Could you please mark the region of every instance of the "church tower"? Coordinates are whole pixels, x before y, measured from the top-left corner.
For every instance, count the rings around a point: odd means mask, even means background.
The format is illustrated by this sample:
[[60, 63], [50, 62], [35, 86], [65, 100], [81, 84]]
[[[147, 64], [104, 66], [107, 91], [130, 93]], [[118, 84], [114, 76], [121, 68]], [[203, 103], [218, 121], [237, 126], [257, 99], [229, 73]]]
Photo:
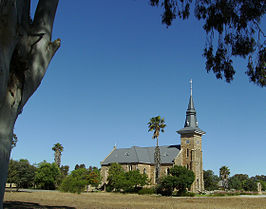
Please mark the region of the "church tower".
[[198, 126], [198, 120], [197, 122], [196, 112], [192, 96], [192, 80], [190, 80], [190, 97], [187, 111], [186, 112], [186, 118], [184, 126], [184, 128], [177, 131], [181, 136], [181, 160], [182, 166], [184, 166], [193, 171], [195, 175], [195, 180], [192, 185], [191, 187], [191, 191], [194, 192], [200, 192], [204, 190], [203, 174], [202, 155], [202, 135], [206, 134]]

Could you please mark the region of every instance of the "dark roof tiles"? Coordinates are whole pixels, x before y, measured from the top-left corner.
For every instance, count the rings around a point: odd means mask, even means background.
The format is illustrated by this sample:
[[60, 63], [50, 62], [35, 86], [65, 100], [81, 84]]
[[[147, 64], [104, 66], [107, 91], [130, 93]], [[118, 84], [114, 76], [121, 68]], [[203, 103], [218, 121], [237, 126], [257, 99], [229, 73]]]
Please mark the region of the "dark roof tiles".
[[[108, 165], [112, 163], [118, 163], [122, 164], [124, 163], [126, 164], [133, 163], [154, 164], [154, 153], [155, 147], [142, 147], [134, 146], [130, 148], [122, 148], [113, 150], [113, 151], [102, 163], [101, 161], [101, 165]], [[180, 150], [180, 145], [171, 145], [169, 146], [160, 146], [161, 162], [161, 164], [172, 164], [174, 160], [177, 156]]]

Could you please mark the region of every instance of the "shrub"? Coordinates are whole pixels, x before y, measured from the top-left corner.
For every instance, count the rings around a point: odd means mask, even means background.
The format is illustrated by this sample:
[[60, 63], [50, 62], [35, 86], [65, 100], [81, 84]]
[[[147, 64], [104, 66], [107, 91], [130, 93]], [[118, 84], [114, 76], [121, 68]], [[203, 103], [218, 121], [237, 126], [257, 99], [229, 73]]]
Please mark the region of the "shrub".
[[140, 170], [135, 170], [127, 172], [126, 173], [120, 165], [116, 163], [112, 163], [108, 173], [108, 178], [107, 191], [122, 191], [128, 193], [138, 193], [138, 192], [143, 186], [148, 184], [148, 178], [146, 174], [142, 174], [138, 171]]
[[37, 188], [43, 189], [54, 190], [58, 184], [59, 180], [61, 175], [59, 167], [54, 163], [52, 163], [52, 164], [45, 161], [40, 163], [39, 162], [37, 170], [35, 174], [35, 180], [34, 178], [35, 183], [37, 186]]
[[155, 194], [155, 188], [153, 187], [149, 188], [143, 188], [138, 191], [138, 194], [142, 195], [147, 194]]
[[194, 175], [193, 171], [189, 170], [186, 168], [182, 166], [175, 166], [170, 169], [170, 175], [168, 175], [160, 179], [160, 182], [157, 188], [157, 193], [162, 194], [160, 195], [171, 196], [175, 188], [178, 192], [178, 195], [180, 195], [186, 192], [188, 187], [189, 189], [195, 179], [195, 175]]

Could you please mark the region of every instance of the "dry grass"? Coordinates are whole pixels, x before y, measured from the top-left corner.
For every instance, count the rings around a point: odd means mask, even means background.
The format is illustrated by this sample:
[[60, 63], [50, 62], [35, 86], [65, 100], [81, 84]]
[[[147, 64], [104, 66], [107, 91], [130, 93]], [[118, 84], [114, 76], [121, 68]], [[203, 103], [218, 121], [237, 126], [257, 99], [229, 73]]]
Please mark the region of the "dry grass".
[[4, 208], [57, 208], [74, 209], [72, 208], [105, 209], [112, 209], [116, 208], [123, 209], [185, 209], [266, 209], [266, 197], [205, 197], [183, 198], [165, 197], [145, 195], [127, 194], [99, 193], [74, 194], [57, 192], [35, 192], [31, 193], [21, 192], [7, 192], [5, 195], [5, 204]]

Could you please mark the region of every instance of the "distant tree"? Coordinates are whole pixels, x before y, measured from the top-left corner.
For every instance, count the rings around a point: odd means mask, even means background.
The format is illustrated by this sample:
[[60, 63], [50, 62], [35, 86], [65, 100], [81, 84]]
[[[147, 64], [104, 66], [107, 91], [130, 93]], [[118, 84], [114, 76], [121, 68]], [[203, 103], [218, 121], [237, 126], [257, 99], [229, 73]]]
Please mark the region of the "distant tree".
[[69, 171], [69, 166], [67, 165], [63, 166], [63, 164], [60, 168], [61, 174], [63, 177], [63, 178], [67, 176]]
[[122, 189], [126, 192], [133, 192], [137, 193], [141, 188], [149, 183], [147, 174], [141, 174], [139, 170], [134, 170], [126, 172], [125, 173], [125, 181]]
[[117, 163], [112, 163], [108, 171], [108, 175], [107, 182], [108, 180], [107, 187], [107, 191], [114, 191], [112, 190], [120, 191], [123, 187], [125, 180], [125, 172], [121, 165]]
[[228, 189], [228, 180], [230, 173], [230, 169], [226, 166], [222, 166], [220, 169], [219, 175], [220, 173], [220, 179], [222, 180], [222, 184], [224, 189]]
[[75, 170], [82, 168], [86, 168], [85, 164], [76, 164], [75, 166]]
[[248, 178], [248, 179], [243, 181], [243, 189], [246, 191], [257, 191], [257, 181], [253, 178]]
[[158, 142], [158, 139], [160, 132], [164, 132], [164, 129], [166, 126], [164, 119], [159, 116], [151, 118], [149, 122], [148, 123], [148, 131], [154, 131], [152, 139], [156, 139], [156, 145], [154, 154], [155, 170], [155, 174], [156, 183], [159, 183], [160, 165], [160, 160], [161, 162], [160, 155], [160, 150]]
[[216, 174], [215, 176], [214, 172], [211, 170], [204, 171], [206, 170], [203, 171], [204, 184], [204, 188], [209, 191], [215, 190], [219, 188], [218, 187], [219, 178]]
[[78, 168], [80, 169], [73, 170], [70, 175], [65, 178], [62, 183], [59, 189], [62, 191], [66, 192], [77, 193], [79, 194], [85, 190], [85, 186], [88, 185], [89, 181], [89, 173], [87, 169], [85, 168]]
[[138, 192], [143, 186], [148, 184], [149, 183], [148, 178], [146, 174], [141, 174], [138, 170], [134, 170], [126, 172], [125, 172], [120, 164], [114, 163], [113, 164], [112, 163], [108, 172], [108, 178], [107, 191], [114, 191], [133, 192]]
[[10, 183], [15, 183], [18, 191], [19, 188], [27, 188], [32, 187], [34, 183], [34, 179], [35, 175], [36, 167], [32, 165], [25, 159], [21, 159], [18, 161], [13, 160], [11, 159], [9, 163], [8, 176], [8, 180], [6, 180]]
[[89, 178], [88, 185], [90, 185], [96, 187], [101, 183], [102, 178], [100, 172], [100, 170], [96, 167], [89, 167], [88, 172], [89, 170], [88, 176], [89, 174], [88, 180]]
[[256, 180], [254, 181], [260, 182], [262, 186], [262, 190], [265, 191], [266, 191], [266, 176], [264, 175], [257, 175], [254, 177], [252, 177]]
[[35, 174], [35, 180], [34, 180], [37, 187], [41, 189], [54, 190], [57, 186], [61, 175], [60, 170], [56, 163], [49, 163], [44, 161], [40, 163], [39, 163], [37, 167], [37, 170]]
[[244, 174], [235, 174], [235, 175], [229, 178], [228, 183], [229, 189], [244, 190], [244, 187], [243, 186], [245, 181], [249, 179], [248, 175]]
[[170, 169], [169, 173], [170, 174], [166, 176], [161, 178], [160, 183], [157, 188], [157, 192], [163, 195], [168, 195], [166, 196], [172, 195], [172, 194], [175, 188], [178, 191], [177, 194], [180, 195], [184, 194], [191, 186], [195, 179], [195, 176], [193, 171], [189, 170], [185, 167], [181, 166], [176, 166], [176, 165]]
[[[232, 64], [233, 62], [232, 57], [248, 58], [247, 70], [246, 73], [251, 81], [262, 87], [266, 86], [266, 80], [265, 59], [266, 55], [265, 40], [265, 35], [260, 26], [260, 22], [266, 12], [265, 0], [218, 0], [214, 1], [204, 0], [196, 0], [194, 8], [194, 13], [197, 19], [204, 21], [203, 29], [206, 31], [206, 46], [203, 54], [206, 59], [206, 68], [207, 72], [212, 71], [216, 76], [219, 79], [225, 78], [227, 82], [231, 82], [234, 78], [235, 70]], [[186, 19], [189, 17], [192, 0], [150, 0], [151, 6], [156, 6], [161, 5], [163, 9], [162, 22], [168, 26], [171, 26], [173, 20], [177, 18]], [[218, 32], [218, 37], [214, 37], [214, 32]], [[213, 40], [218, 40], [217, 44], [213, 44]], [[214, 45], [218, 45], [215, 52]]]
[[55, 153], [54, 154], [54, 160], [58, 167], [60, 168], [61, 161], [61, 157], [64, 147], [61, 145], [63, 144], [57, 143], [52, 147], [52, 149]]
[[239, 190], [243, 190], [243, 183], [237, 176], [233, 176], [229, 178], [228, 184], [228, 188], [231, 189]]
[[101, 182], [101, 178], [99, 169], [96, 167], [90, 167], [89, 169], [83, 168], [79, 168], [71, 172], [71, 174], [64, 179], [59, 189], [62, 191], [67, 192], [75, 193], [79, 193], [79, 194], [85, 190], [85, 186], [90, 185], [94, 186], [98, 186]]

